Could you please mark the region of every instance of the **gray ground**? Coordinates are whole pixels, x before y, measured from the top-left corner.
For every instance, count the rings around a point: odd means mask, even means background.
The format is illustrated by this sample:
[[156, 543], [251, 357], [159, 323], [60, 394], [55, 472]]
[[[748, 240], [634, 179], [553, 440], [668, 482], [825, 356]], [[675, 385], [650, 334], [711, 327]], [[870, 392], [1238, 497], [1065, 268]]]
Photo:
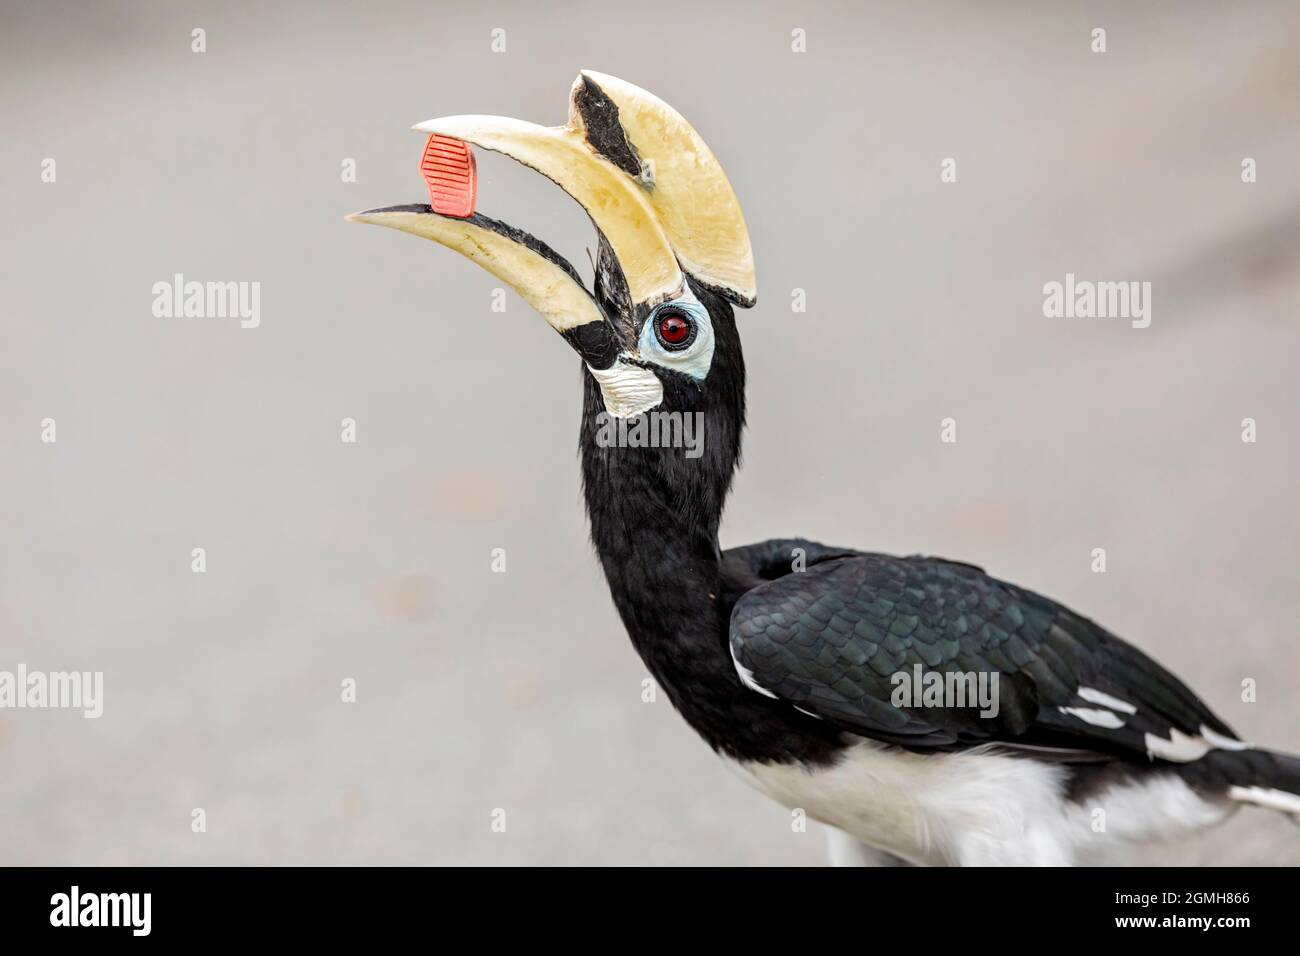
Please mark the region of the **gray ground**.
[[[735, 781], [664, 702], [642, 703], [643, 668], [626, 640], [587, 544], [574, 449], [579, 388], [575, 358], [513, 295], [504, 315], [489, 309], [495, 280], [433, 244], [342, 222], [347, 211], [423, 198], [414, 121], [452, 112], [502, 113], [558, 124], [578, 67], [610, 71], [658, 92], [690, 117], [722, 158], [745, 205], [759, 264], [760, 306], [742, 318], [751, 375], [751, 433], [723, 533], [725, 545], [790, 533], [862, 547], [960, 557], [1075, 606], [1157, 655], [1248, 738], [1300, 750], [1298, 403], [1300, 268], [1300, 9], [1291, 4], [967, 5], [652, 4], [633, 19], [614, 4], [388, 4], [6, 3], [0, 24], [3, 341], [0, 345], [0, 668], [103, 670], [105, 716], [0, 709], [0, 863], [813, 863], [823, 859], [820, 828], [792, 833], [789, 814]], [[480, 209], [534, 231], [584, 266], [592, 232], [575, 204], [527, 170], [481, 156]], [[1300, 863], [1300, 830], [1259, 810], [1201, 838], [1142, 856], [1157, 863]], [[1043, 318], [1041, 286], [1065, 276], [1154, 282], [1153, 324]], [[151, 286], [179, 272], [193, 279], [262, 282], [262, 323], [153, 317]], [[958, 158], [958, 183], [940, 184], [939, 162]], [[958, 443], [939, 443], [942, 418], [958, 420]], [[1090, 53], [1089, 32], [1105, 26], [1109, 52]], [[1258, 160], [1258, 183], [1240, 182], [1242, 157]], [[340, 442], [341, 418], [358, 420], [357, 444]], [[207, 548], [207, 574], [190, 572], [193, 547]], [[791, 29], [807, 30], [807, 54], [790, 53]], [[1242, 418], [1258, 420], [1258, 443], [1240, 441]], [[491, 549], [506, 548], [508, 573], [491, 573]], [[506, 29], [507, 53], [490, 53], [491, 28]], [[808, 313], [789, 313], [794, 288], [807, 290]], [[1107, 548], [1109, 572], [1090, 572], [1095, 547]], [[207, 53], [190, 52], [192, 28], [207, 30]], [[57, 160], [57, 183], [39, 181], [44, 157]], [[39, 441], [45, 417], [57, 420], [57, 444]], [[357, 680], [357, 703], [339, 701], [344, 678]], [[358, 182], [339, 181], [346, 157], [357, 160]], [[1258, 702], [1241, 702], [1244, 678], [1257, 680]], [[190, 831], [196, 807], [207, 811], [207, 833]], [[506, 809], [506, 833], [491, 831], [493, 809]]]

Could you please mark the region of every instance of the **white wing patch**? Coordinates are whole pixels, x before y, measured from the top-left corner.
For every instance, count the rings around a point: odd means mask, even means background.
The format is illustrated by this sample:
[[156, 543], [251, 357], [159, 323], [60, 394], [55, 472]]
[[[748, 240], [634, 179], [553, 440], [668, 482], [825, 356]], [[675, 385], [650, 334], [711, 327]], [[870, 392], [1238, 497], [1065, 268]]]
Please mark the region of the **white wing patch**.
[[1098, 690], [1079, 685], [1075, 694], [1082, 700], [1108, 709], [1058, 706], [1060, 713], [1075, 717], [1091, 725], [1107, 729], [1118, 729], [1125, 726], [1125, 721], [1118, 714], [1132, 715], [1138, 711], [1135, 706]]
[[1174, 728], [1170, 729], [1169, 739], [1162, 738], [1149, 733], [1145, 734], [1145, 745], [1149, 755], [1176, 762], [1191, 762], [1201, 758], [1212, 749], [1237, 750], [1251, 749], [1252, 745], [1217, 733], [1202, 724], [1198, 736], [1190, 736]]
[[1117, 729], [1124, 726], [1124, 722], [1118, 715], [1111, 711], [1086, 708], [1058, 707], [1059, 711], [1064, 714], [1075, 717], [1091, 725], [1108, 729]]
[[1201, 734], [1213, 748], [1227, 750], [1243, 750], [1252, 749], [1254, 745], [1233, 738], [1220, 735], [1203, 724], [1200, 730]]
[[736, 671], [742, 682], [747, 688], [770, 698], [777, 699], [777, 695], [758, 684], [754, 678], [752, 670], [745, 667], [736, 657], [734, 647], [728, 642], [729, 651]]
[[1150, 733], [1145, 734], [1144, 741], [1149, 755], [1176, 762], [1189, 762], [1201, 759], [1211, 748], [1202, 736], [1191, 737], [1171, 726], [1169, 739], [1162, 738]]
[[[1150, 733], [1144, 734], [1144, 743], [1149, 756], [1176, 762], [1190, 762], [1201, 759], [1212, 749], [1233, 750], [1250, 749], [1252, 745], [1218, 733], [1202, 724], [1197, 735], [1191, 736], [1171, 727], [1168, 739]], [[1108, 710], [1068, 707], [1059, 707], [1060, 712], [1073, 716], [1095, 726], [1111, 729], [1124, 727], [1124, 722], [1116, 712], [1128, 715], [1137, 714], [1137, 708], [1128, 702], [1093, 688], [1079, 686], [1075, 692], [1080, 699], [1109, 709]]]
[[1080, 686], [1077, 691], [1077, 695], [1083, 700], [1106, 707], [1112, 710], [1128, 714], [1136, 714], [1137, 708], [1133, 705], [1092, 688]]

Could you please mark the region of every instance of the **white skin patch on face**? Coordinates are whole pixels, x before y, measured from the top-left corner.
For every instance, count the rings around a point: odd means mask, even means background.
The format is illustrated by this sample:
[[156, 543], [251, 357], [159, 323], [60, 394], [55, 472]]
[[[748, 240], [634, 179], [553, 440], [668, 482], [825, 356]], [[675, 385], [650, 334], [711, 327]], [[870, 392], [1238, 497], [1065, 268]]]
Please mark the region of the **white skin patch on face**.
[[616, 361], [609, 369], [600, 370], [587, 367], [600, 386], [606, 409], [610, 415], [619, 418], [634, 417], [660, 404], [664, 398], [662, 384], [653, 371]]

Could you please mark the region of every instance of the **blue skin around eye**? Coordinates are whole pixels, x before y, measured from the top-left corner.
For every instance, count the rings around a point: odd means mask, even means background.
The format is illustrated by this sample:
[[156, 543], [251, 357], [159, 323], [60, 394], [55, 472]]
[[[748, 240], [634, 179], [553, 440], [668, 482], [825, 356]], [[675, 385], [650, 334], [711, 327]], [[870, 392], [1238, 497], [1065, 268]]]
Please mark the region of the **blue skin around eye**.
[[[707, 376], [711, 363], [714, 345], [714, 337], [710, 318], [704, 306], [688, 292], [685, 296], [663, 303], [652, 311], [643, 327], [639, 338], [638, 347], [641, 358], [701, 380]], [[687, 349], [677, 352], [668, 351], [661, 346], [655, 333], [655, 329], [661, 310], [672, 308], [690, 316], [696, 324], [696, 338]]]

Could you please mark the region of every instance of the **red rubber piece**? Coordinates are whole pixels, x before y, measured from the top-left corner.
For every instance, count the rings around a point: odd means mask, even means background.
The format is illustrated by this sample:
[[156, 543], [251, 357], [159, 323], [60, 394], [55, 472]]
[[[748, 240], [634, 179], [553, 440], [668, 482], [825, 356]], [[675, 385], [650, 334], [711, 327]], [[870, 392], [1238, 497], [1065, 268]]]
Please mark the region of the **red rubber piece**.
[[433, 133], [429, 138], [420, 163], [420, 171], [428, 187], [431, 207], [439, 214], [457, 218], [468, 218], [474, 214], [477, 187], [476, 162], [467, 142]]

